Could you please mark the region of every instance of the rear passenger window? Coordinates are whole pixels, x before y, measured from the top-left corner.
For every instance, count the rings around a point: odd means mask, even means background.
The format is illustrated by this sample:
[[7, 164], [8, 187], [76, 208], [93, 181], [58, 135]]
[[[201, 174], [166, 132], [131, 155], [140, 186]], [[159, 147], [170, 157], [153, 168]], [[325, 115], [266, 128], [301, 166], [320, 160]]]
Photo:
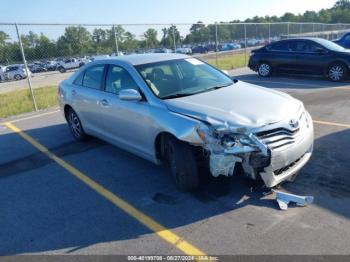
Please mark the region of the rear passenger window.
[[93, 66], [86, 69], [83, 79], [83, 86], [95, 89], [101, 89], [102, 80], [103, 76], [104, 69], [104, 65], [95, 65], [97, 66]]
[[290, 46], [292, 51], [295, 52], [310, 52], [310, 47], [308, 43], [309, 42], [303, 41], [294, 41], [296, 42], [292, 42]]
[[282, 42], [277, 42], [273, 44], [269, 47], [269, 50], [276, 51], [289, 51], [289, 44], [288, 42], [280, 41]]

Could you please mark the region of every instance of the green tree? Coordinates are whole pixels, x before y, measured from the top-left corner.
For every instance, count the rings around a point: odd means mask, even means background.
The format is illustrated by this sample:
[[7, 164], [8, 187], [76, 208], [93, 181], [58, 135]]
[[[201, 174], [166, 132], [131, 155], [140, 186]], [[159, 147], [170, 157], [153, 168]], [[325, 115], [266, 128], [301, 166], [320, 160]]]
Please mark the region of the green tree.
[[135, 35], [129, 32], [125, 32], [124, 35], [124, 40], [121, 44], [122, 49], [125, 50], [129, 51], [137, 49], [139, 46], [139, 42], [135, 39]]
[[62, 54], [71, 56], [76, 55], [85, 55], [89, 53], [92, 49], [92, 40], [91, 35], [87, 29], [81, 26], [68, 26], [70, 27], [66, 27], [64, 35], [59, 38], [57, 42], [57, 46], [58, 50], [61, 50]]
[[10, 39], [9, 36], [9, 35], [2, 31], [0, 31], [0, 46], [2, 46], [6, 44], [6, 41]]
[[159, 46], [159, 42], [157, 38], [157, 30], [153, 29], [154, 28], [150, 28], [145, 32], [144, 32], [143, 36], [145, 40], [145, 47], [150, 48], [154, 48]]

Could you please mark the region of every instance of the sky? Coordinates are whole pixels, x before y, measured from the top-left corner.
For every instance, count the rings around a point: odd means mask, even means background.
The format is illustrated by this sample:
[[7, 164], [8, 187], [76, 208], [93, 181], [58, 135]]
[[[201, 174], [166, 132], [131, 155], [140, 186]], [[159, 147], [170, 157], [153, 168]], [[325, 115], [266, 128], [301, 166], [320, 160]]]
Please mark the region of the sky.
[[[91, 24], [121, 24], [188, 23], [190, 24], [199, 21], [206, 23], [211, 23], [225, 21], [242, 20], [256, 16], [275, 15], [279, 16], [287, 12], [291, 12], [296, 14], [311, 10], [317, 11], [323, 8], [331, 8], [334, 4], [336, 0], [171, 0], [57, 0], [0, 0], [0, 23], [77, 23], [82, 24], [86, 23]], [[56, 39], [64, 33], [64, 26], [20, 26], [20, 32], [26, 34], [31, 30], [38, 34], [42, 32], [51, 39]], [[138, 39], [142, 38], [142, 34], [150, 27], [155, 28], [158, 32], [158, 38], [161, 34], [161, 30], [164, 26], [144, 25], [146, 26], [124, 26], [124, 28], [134, 34]], [[0, 31], [4, 31], [10, 36], [12, 40], [16, 39], [16, 32], [13, 26], [0, 25]], [[188, 33], [190, 25], [177, 26], [182, 36]], [[87, 28], [91, 32], [93, 27]]]
[[313, 10], [317, 11], [323, 8], [330, 8], [335, 2], [335, 0], [171, 0], [73, 0], [0, 0], [0, 22], [10, 22], [65, 23], [162, 23], [192, 23], [200, 20], [206, 23], [211, 23], [217, 21], [228, 21], [238, 19], [242, 20], [256, 15], [260, 16], [269, 15], [281, 15], [288, 11], [294, 13], [301, 13], [307, 10]]

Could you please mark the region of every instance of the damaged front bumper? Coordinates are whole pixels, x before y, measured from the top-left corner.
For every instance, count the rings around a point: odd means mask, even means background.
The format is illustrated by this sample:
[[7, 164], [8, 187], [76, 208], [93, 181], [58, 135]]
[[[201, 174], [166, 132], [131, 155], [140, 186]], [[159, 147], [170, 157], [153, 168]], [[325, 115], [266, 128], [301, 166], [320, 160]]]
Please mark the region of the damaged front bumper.
[[246, 175], [250, 178], [256, 180], [261, 178], [267, 187], [273, 187], [287, 180], [292, 181], [295, 177], [297, 173], [307, 162], [311, 156], [313, 148], [313, 127], [311, 117], [305, 109], [297, 115], [295, 122], [292, 127], [289, 120], [283, 121], [265, 126], [259, 129], [249, 130], [242, 128], [218, 127], [205, 131], [199, 131], [199, 134], [205, 142], [204, 147], [209, 153], [209, 165], [211, 173], [215, 178], [220, 175], [227, 176], [232, 176], [237, 163], [241, 164]]

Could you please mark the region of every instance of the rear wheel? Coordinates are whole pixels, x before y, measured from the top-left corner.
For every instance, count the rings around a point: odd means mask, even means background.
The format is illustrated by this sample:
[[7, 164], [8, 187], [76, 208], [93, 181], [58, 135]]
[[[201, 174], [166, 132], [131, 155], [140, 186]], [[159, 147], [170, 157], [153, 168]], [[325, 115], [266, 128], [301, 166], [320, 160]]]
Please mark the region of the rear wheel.
[[347, 74], [346, 66], [341, 63], [333, 63], [328, 69], [328, 77], [331, 81], [335, 81], [336, 82], [344, 80]]
[[271, 65], [265, 62], [263, 62], [259, 64], [258, 69], [258, 74], [263, 77], [267, 77], [271, 75], [272, 71], [272, 67], [270, 66]]
[[22, 76], [18, 74], [17, 73], [14, 77], [15, 80], [21, 80], [22, 78]]
[[190, 145], [173, 137], [169, 136], [165, 139], [165, 160], [168, 165], [173, 178], [174, 178], [177, 188], [182, 191], [190, 191], [195, 189], [198, 187], [199, 181], [197, 165], [196, 159], [193, 151]]
[[74, 110], [73, 109], [69, 109], [67, 113], [67, 119], [69, 127], [74, 138], [78, 141], [82, 141], [86, 139], [87, 137], [86, 133], [84, 131], [80, 120], [78, 116]]

